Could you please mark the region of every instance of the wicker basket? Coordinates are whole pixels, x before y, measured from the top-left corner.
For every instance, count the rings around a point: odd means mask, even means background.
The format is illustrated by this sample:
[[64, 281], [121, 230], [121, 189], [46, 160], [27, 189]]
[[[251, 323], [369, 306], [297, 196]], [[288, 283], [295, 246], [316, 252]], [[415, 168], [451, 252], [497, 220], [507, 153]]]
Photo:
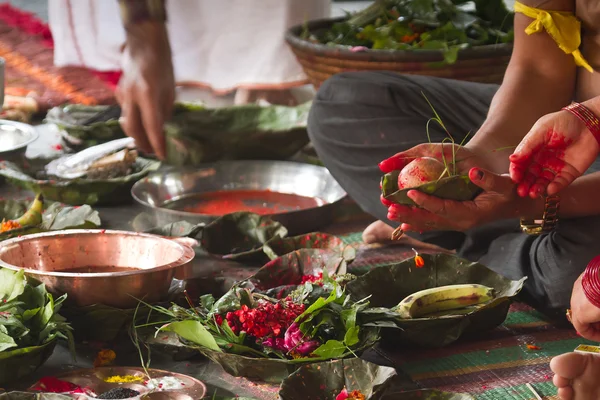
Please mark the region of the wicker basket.
[[[312, 84], [317, 88], [327, 79], [337, 73], [352, 71], [390, 71], [406, 74], [414, 74], [485, 83], [501, 83], [512, 52], [512, 44], [485, 45], [466, 49], [459, 51], [458, 60], [452, 65], [438, 65], [443, 59], [442, 51], [435, 50], [369, 50], [354, 52], [346, 48], [317, 44], [304, 40], [300, 36], [306, 25], [301, 25], [291, 28], [286, 34], [286, 40], [292, 49]], [[335, 23], [344, 20], [341, 18], [310, 21], [306, 27], [312, 32], [329, 28]]]

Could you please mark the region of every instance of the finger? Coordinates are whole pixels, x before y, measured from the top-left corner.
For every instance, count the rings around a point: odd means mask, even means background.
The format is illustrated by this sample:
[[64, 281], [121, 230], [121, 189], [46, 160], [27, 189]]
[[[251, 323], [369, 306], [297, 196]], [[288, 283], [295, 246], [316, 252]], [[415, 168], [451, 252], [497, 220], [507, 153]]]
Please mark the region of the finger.
[[383, 195], [380, 195], [380, 200], [381, 202], [384, 206], [389, 207], [394, 204], [393, 202], [387, 199], [385, 199]]
[[135, 139], [136, 146], [144, 152], [151, 152], [152, 148], [146, 137], [141, 120], [139, 111], [130, 99], [125, 99], [122, 108], [121, 117], [119, 118], [119, 122], [127, 135]]
[[472, 182], [486, 192], [509, 193], [514, 190], [514, 184], [508, 175], [498, 175], [491, 172], [490, 171], [475, 167], [469, 170], [469, 177]]
[[539, 177], [531, 187], [529, 193], [530, 198], [535, 199], [539, 198], [539, 197], [544, 195], [547, 191], [547, 188], [551, 180], [548, 179], [544, 177]]
[[388, 207], [388, 212], [387, 216], [390, 220], [398, 222], [404, 222], [404, 219], [408, 218], [414, 211], [409, 207], [401, 205], [395, 203]]
[[163, 107], [159, 106], [159, 100], [151, 89], [148, 88], [141, 91], [140, 102], [141, 119], [149, 141], [156, 155], [159, 159], [164, 160], [165, 156], [165, 140], [163, 127], [164, 123], [164, 116]]
[[558, 388], [560, 388], [570, 386], [571, 379], [566, 378], [559, 375], [554, 375], [553, 380], [553, 384]]
[[517, 187], [517, 192], [520, 197], [527, 197], [529, 194], [531, 186], [535, 183], [536, 178], [534, 175], [528, 174], [527, 174], [525, 178]]
[[434, 214], [442, 216], [446, 216], [446, 200], [433, 196], [424, 193], [417, 190], [409, 190], [406, 195], [412, 200], [420, 207]]
[[401, 170], [407, 164], [415, 158], [407, 155], [403, 152], [404, 153], [399, 153], [387, 159], [380, 162], [379, 165], [380, 170], [384, 173], [388, 173], [397, 170]]
[[558, 193], [562, 190], [568, 186], [576, 179], [576, 175], [571, 173], [567, 170], [563, 170], [558, 174], [555, 177], [549, 184], [547, 190], [548, 195], [552, 196]]

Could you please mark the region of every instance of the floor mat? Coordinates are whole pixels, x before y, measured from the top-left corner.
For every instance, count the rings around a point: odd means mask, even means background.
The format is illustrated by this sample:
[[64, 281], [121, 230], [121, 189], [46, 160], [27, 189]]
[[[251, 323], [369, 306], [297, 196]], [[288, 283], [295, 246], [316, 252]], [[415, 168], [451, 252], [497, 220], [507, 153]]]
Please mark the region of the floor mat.
[[115, 77], [110, 74], [100, 74], [85, 68], [73, 67], [58, 68], [53, 65], [53, 42], [51, 33], [47, 25], [32, 14], [20, 10], [4, 2], [0, 7], [0, 57], [5, 58], [5, 84], [7, 94], [13, 89], [25, 90], [35, 92], [41, 112], [58, 105], [69, 102], [92, 105], [97, 104], [111, 104], [115, 102], [113, 90]]
[[[395, 367], [404, 370], [421, 388], [433, 388], [451, 392], [470, 393], [481, 400], [535, 399], [534, 395], [526, 385], [530, 383], [543, 399], [557, 399], [549, 363], [552, 357], [573, 350], [580, 344], [595, 344], [579, 337], [571, 326], [559, 326], [547, 321], [542, 314], [523, 303], [513, 303], [504, 324], [492, 331], [464, 337], [457, 342], [441, 349], [402, 348], [384, 353]], [[360, 273], [414, 256], [411, 249], [401, 246], [368, 246], [362, 243], [361, 232], [370, 220], [355, 207], [347, 204], [342, 219], [326, 231], [338, 234], [348, 243], [355, 245], [358, 249], [357, 258], [349, 267], [350, 272]]]

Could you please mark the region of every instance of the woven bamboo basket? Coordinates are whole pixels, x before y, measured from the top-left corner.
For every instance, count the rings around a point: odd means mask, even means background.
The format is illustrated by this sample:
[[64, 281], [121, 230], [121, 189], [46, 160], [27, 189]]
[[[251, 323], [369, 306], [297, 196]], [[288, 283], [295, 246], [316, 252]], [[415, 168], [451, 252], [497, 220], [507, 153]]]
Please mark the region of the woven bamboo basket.
[[512, 44], [501, 44], [478, 46], [460, 50], [456, 63], [449, 65], [439, 65], [443, 60], [443, 52], [436, 50], [369, 50], [354, 52], [347, 48], [330, 46], [313, 43], [300, 38], [305, 27], [312, 32], [330, 28], [334, 23], [342, 21], [343, 17], [338, 19], [325, 19], [312, 21], [305, 25], [299, 25], [292, 28], [286, 33], [286, 40], [300, 63], [312, 84], [317, 88], [332, 75], [343, 72], [358, 71], [391, 71], [403, 74], [413, 74], [484, 83], [501, 83], [512, 52]]

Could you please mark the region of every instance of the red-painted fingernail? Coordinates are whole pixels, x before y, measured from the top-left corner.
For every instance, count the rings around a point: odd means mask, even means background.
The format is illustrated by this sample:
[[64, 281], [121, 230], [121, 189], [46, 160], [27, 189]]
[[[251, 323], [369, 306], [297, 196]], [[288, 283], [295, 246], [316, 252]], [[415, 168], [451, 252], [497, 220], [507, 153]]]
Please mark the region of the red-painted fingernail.
[[474, 181], [480, 181], [483, 179], [484, 175], [483, 171], [477, 168], [472, 168], [469, 172], [469, 178]]

